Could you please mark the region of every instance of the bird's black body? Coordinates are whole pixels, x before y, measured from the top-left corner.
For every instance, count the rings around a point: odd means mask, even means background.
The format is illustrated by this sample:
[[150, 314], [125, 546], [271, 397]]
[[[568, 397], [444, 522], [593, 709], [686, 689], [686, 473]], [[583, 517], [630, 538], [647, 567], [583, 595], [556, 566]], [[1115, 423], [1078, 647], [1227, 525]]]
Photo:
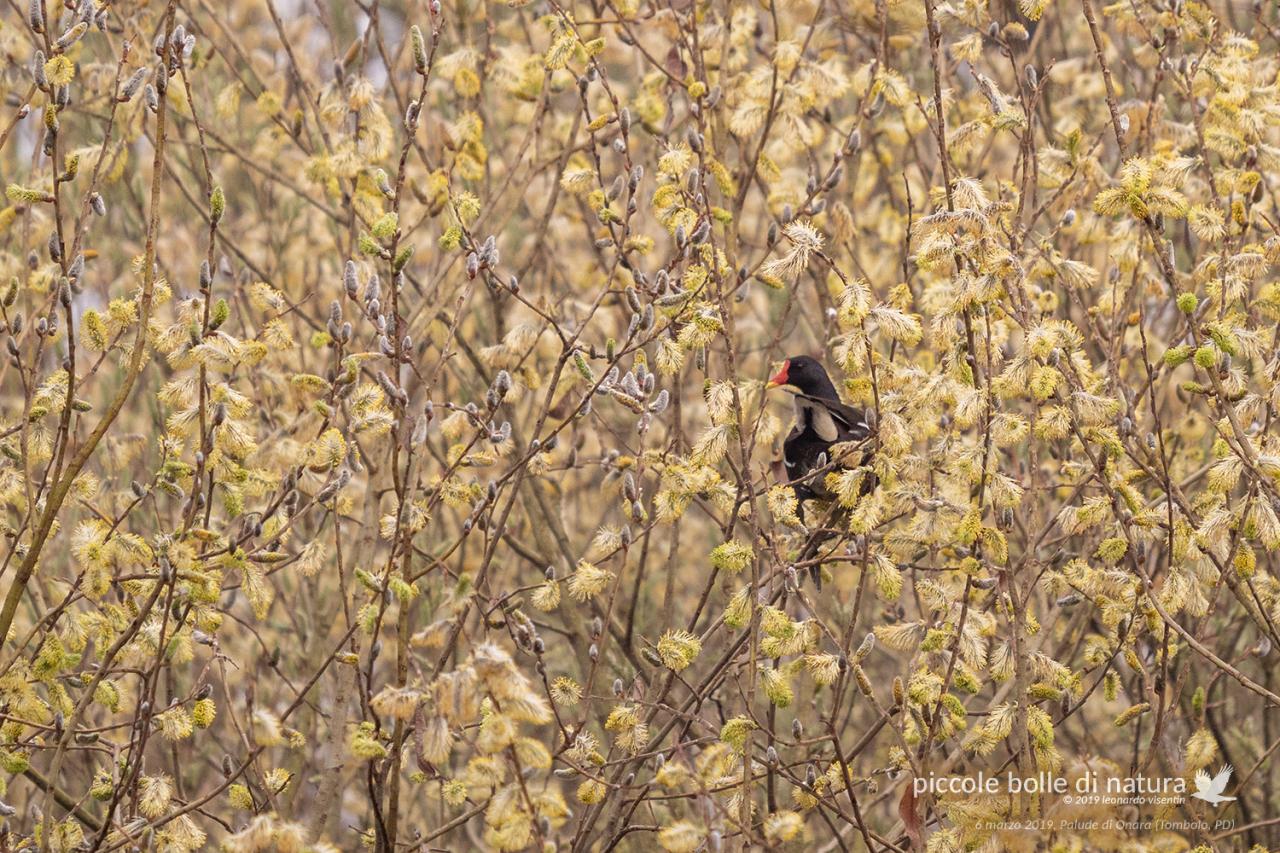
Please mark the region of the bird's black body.
[[837, 390], [823, 367], [815, 359], [805, 356], [797, 356], [788, 359], [769, 383], [769, 387], [781, 387], [793, 394], [796, 422], [783, 443], [783, 459], [787, 478], [797, 499], [797, 516], [804, 522], [804, 501], [817, 497], [830, 497], [823, 483], [826, 474], [815, 474], [811, 479], [807, 476], [831, 460], [833, 445], [858, 442], [868, 437], [871, 431], [864, 412], [841, 402]]

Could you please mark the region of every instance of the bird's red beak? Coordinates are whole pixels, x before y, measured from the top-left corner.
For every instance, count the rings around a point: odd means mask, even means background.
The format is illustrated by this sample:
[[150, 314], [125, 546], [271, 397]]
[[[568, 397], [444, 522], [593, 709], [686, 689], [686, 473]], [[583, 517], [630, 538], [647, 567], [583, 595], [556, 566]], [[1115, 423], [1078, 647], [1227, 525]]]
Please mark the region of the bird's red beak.
[[781, 386], [787, 384], [788, 380], [789, 360], [784, 361], [780, 369], [768, 382], [766, 387], [771, 388]]

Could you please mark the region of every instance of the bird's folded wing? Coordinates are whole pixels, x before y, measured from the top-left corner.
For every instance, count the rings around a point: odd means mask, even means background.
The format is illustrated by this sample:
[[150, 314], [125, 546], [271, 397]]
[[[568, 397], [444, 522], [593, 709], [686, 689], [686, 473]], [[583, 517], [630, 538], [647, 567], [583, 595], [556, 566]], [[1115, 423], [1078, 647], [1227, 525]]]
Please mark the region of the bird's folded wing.
[[826, 410], [843, 430], [848, 431], [854, 438], [863, 438], [871, 432], [865, 421], [865, 416], [863, 412], [855, 408], [836, 401], [808, 395], [796, 395], [802, 397], [807, 401]]

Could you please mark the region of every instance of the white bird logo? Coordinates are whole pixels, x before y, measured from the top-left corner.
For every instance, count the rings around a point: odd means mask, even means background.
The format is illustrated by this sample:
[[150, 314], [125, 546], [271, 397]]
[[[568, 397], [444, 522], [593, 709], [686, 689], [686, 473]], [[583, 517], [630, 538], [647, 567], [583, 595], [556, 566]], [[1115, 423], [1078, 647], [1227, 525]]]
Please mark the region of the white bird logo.
[[1197, 790], [1191, 794], [1195, 797], [1215, 805], [1219, 805], [1225, 802], [1234, 801], [1235, 797], [1222, 796], [1233, 772], [1233, 766], [1226, 763], [1212, 779], [1203, 769], [1196, 772], [1194, 779]]

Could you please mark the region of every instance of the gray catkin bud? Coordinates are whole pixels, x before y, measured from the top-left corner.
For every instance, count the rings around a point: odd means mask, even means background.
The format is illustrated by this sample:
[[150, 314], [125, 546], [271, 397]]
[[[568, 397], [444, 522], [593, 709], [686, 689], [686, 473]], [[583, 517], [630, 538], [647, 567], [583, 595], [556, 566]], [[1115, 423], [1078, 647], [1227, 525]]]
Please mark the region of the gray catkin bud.
[[135, 96], [141, 87], [147, 75], [147, 68], [138, 68], [130, 77], [121, 91], [120, 97], [121, 101], [129, 101]]
[[45, 29], [45, 16], [43, 0], [31, 0], [28, 12], [28, 20], [32, 30], [38, 33], [43, 33]]
[[345, 291], [350, 298], [354, 299], [357, 297], [358, 289], [357, 271], [356, 266], [353, 260], [348, 260], [345, 265], [343, 278]]
[[642, 396], [641, 390], [638, 381], [633, 373], [629, 372], [622, 376], [621, 385], [622, 390], [630, 397], [637, 398]]
[[624, 295], [628, 304], [632, 311], [638, 312], [642, 310], [642, 305], [635, 287], [629, 286], [624, 291]]
[[101, 195], [95, 191], [90, 198], [90, 205], [95, 215], [102, 217], [106, 215], [107, 210], [105, 202]]
[[44, 89], [48, 89], [48, 80], [45, 71], [46, 58], [43, 50], [37, 50], [33, 56], [32, 65], [32, 73], [34, 81], [39, 88]]
[[651, 304], [644, 307], [641, 317], [641, 331], [646, 332], [650, 331], [653, 327], [656, 319], [655, 307]]

